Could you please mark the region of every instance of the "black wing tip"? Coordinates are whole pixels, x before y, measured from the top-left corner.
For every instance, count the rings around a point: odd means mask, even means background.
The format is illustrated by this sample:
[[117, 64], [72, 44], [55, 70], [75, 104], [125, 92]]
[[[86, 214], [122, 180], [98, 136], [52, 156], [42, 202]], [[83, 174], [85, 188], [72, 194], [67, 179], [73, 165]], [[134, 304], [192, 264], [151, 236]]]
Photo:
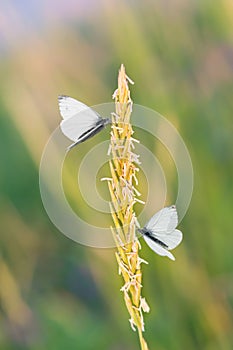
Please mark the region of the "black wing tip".
[[58, 96], [58, 100], [60, 101], [64, 99], [69, 98], [69, 96], [62, 94]]

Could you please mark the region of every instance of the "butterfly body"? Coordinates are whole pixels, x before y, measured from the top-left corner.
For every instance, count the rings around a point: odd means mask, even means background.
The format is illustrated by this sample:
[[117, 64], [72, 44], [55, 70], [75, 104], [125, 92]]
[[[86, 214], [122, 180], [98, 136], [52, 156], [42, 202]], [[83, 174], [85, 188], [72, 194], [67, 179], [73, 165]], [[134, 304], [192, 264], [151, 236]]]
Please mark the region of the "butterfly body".
[[146, 236], [153, 241], [161, 246], [165, 248], [168, 248], [168, 245], [167, 245], [158, 238], [157, 238], [155, 234], [153, 234], [153, 232], [148, 230], [144, 228], [142, 229], [138, 229], [139, 232], [144, 236]]
[[182, 240], [182, 232], [176, 229], [178, 222], [178, 216], [175, 205], [163, 208], [152, 217], [144, 227], [137, 230], [142, 234], [144, 239], [151, 249], [158, 254], [162, 256], [167, 256], [172, 260], [176, 260], [169, 250], [174, 249]]

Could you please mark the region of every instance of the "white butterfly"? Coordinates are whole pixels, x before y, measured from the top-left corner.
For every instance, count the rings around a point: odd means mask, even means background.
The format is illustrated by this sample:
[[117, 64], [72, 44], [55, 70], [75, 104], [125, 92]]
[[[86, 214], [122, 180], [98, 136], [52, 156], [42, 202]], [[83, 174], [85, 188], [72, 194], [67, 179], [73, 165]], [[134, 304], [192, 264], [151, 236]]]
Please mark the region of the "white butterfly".
[[111, 123], [111, 120], [108, 118], [103, 118], [96, 112], [84, 104], [68, 96], [62, 95], [58, 97], [59, 105], [60, 112], [63, 119], [60, 124], [60, 127], [64, 135], [70, 139], [75, 142], [68, 147], [68, 150], [80, 143], [84, 141], [93, 136], [102, 130], [106, 125]]
[[181, 243], [182, 239], [182, 232], [176, 229], [178, 222], [178, 216], [176, 208], [173, 204], [172, 206], [163, 208], [153, 216], [143, 228], [138, 230], [143, 236], [146, 242], [153, 251], [162, 256], [166, 256], [175, 261], [175, 257], [168, 251], [173, 249]]

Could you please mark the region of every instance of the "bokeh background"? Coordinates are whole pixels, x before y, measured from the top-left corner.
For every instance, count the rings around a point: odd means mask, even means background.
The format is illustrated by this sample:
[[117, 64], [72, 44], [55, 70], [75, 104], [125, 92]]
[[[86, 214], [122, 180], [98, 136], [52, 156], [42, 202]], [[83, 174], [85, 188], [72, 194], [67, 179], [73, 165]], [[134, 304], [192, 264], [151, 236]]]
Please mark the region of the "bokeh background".
[[[151, 349], [184, 349], [227, 350], [233, 348], [233, 320], [232, 315], [233, 293], [233, 237], [232, 213], [233, 191], [233, 123], [232, 119], [233, 103], [233, 4], [231, 0], [209, 1], [180, 0], [136, 1], [94, 0], [80, 1], [17, 1], [0, 1], [0, 152], [1, 156], [0, 177], [1, 196], [0, 201], [1, 220], [0, 255], [0, 350], [81, 349], [133, 350], [139, 348], [137, 336], [130, 328], [127, 314], [120, 291], [121, 280], [117, 273], [114, 250], [88, 248], [73, 242], [60, 233], [49, 220], [41, 202], [38, 180], [38, 169], [43, 149], [52, 131], [58, 126], [60, 119], [57, 104], [57, 96], [62, 93], [75, 97], [89, 105], [109, 102], [117, 83], [117, 72], [121, 63], [125, 64], [128, 75], [136, 82], [131, 88], [133, 101], [159, 111], [178, 128], [191, 154], [195, 177], [193, 197], [188, 212], [180, 226], [184, 234], [184, 242], [175, 252], [176, 262], [157, 256], [142, 242], [141, 256], [150, 262], [144, 266], [143, 292], [152, 310], [146, 317], [146, 338]], [[176, 187], [174, 167], [163, 156], [163, 147], [155, 140], [150, 140], [150, 147], [160, 159], [171, 185], [168, 202], [173, 199]], [[77, 160], [90, 147], [108, 136], [106, 131], [73, 153], [71, 158]], [[147, 136], [141, 133], [140, 142], [147, 142]], [[89, 216], [88, 207], [83, 215]]]

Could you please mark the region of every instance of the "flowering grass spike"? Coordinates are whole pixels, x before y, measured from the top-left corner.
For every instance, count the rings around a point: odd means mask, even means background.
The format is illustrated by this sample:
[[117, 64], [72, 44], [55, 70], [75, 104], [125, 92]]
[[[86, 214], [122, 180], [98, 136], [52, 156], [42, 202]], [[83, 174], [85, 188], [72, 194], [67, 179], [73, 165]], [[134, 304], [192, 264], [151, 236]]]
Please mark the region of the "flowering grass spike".
[[143, 312], [149, 312], [149, 307], [145, 299], [141, 296], [142, 282], [142, 278], [141, 263], [148, 263], [139, 257], [139, 251], [140, 245], [136, 235], [137, 223], [137, 219], [134, 210], [134, 205], [136, 202], [145, 203], [139, 199], [140, 194], [136, 187], [138, 186], [137, 174], [139, 170], [138, 166], [140, 163], [138, 155], [134, 153], [134, 144], [140, 142], [132, 137], [134, 132], [130, 123], [130, 118], [132, 110], [132, 104], [128, 83], [133, 83], [126, 75], [124, 66], [121, 65], [118, 78], [118, 87], [112, 96], [115, 100], [115, 113], [112, 114], [111, 138], [110, 143], [109, 153], [112, 157], [109, 163], [111, 174], [111, 179], [108, 179], [108, 185], [111, 197], [111, 211], [114, 225], [111, 229], [117, 246], [116, 258], [119, 266], [119, 273], [123, 276], [124, 284], [121, 289], [123, 293], [126, 306], [130, 316], [130, 323], [133, 330], [138, 331], [141, 348], [143, 350], [148, 350], [147, 344], [143, 336], [144, 326]]

